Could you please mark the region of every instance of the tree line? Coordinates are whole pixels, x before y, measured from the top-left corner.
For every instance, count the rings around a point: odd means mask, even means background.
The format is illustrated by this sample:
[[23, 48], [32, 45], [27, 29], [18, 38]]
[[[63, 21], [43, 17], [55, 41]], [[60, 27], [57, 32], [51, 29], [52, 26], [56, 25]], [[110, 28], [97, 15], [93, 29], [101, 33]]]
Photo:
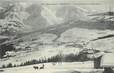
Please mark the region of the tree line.
[[92, 59], [89, 59], [86, 55], [80, 54], [79, 55], [75, 54], [64, 55], [62, 56], [58, 54], [58, 55], [53, 56], [46, 59], [41, 59], [37, 60], [35, 59], [28, 61], [25, 62], [20, 64], [21, 65], [18, 65], [10, 63], [6, 65], [2, 65], [1, 69], [2, 68], [8, 68], [15, 67], [24, 66], [36, 64], [45, 63], [51, 63], [56, 62], [54, 63], [59, 62], [74, 62], [87, 61]]

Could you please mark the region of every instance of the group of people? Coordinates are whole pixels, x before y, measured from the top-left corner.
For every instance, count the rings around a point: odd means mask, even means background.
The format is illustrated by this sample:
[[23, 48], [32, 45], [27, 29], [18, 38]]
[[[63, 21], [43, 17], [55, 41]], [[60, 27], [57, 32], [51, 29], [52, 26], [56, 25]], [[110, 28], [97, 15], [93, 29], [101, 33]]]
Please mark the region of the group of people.
[[36, 70], [37, 69], [44, 69], [44, 66], [46, 65], [42, 64], [42, 66], [34, 66], [32, 67]]

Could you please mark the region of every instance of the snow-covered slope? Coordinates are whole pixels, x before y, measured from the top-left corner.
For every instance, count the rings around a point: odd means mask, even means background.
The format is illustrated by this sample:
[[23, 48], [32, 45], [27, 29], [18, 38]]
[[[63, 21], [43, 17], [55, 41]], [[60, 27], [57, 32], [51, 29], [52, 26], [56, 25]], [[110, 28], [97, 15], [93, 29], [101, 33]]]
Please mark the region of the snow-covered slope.
[[36, 48], [34, 47], [35, 50], [29, 51], [25, 50], [27, 51], [22, 51], [16, 52], [16, 56], [2, 59], [1, 61], [0, 59], [1, 64], [0, 65], [1, 67], [4, 63], [6, 65], [10, 63], [14, 64], [19, 65], [24, 62], [34, 60], [32, 59], [40, 60], [38, 59], [43, 59], [50, 58], [50, 57], [58, 55], [61, 51], [63, 55], [64, 54], [65, 55], [69, 54], [73, 54], [73, 53], [78, 55], [81, 49], [77, 48], [72, 48], [74, 47], [70, 48], [72, 47], [68, 48], [67, 49], [64, 45], [62, 46], [54, 46], [50, 45], [52, 46], [46, 45], [44, 46], [37, 46]]
[[103, 39], [95, 41], [92, 42], [87, 45], [88, 48], [92, 48], [97, 50], [109, 52], [114, 52], [114, 44], [113, 46], [114, 41], [114, 37], [111, 38]]
[[90, 40], [94, 39], [98, 37], [104, 36], [110, 34], [114, 34], [114, 31], [108, 30], [93, 30], [78, 28], [74, 28], [70, 29], [61, 34], [61, 36], [58, 40], [58, 41], [65, 42], [72, 42], [70, 41], [74, 42], [79, 41], [77, 42], [85, 41], [86, 42]]
[[[103, 36], [110, 34], [113, 34], [114, 32], [109, 30], [101, 31], [103, 30], [93, 30], [78, 28], [73, 28], [71, 29], [70, 29], [61, 34], [59, 38], [55, 41], [53, 41], [56, 37], [56, 35], [55, 34], [45, 33], [39, 36], [35, 36], [38, 38], [33, 41], [28, 41], [28, 43], [26, 42], [21, 43], [21, 44], [25, 44], [27, 47], [27, 44], [30, 45], [31, 49], [27, 50], [26, 48], [24, 51], [18, 51], [16, 52], [16, 56], [14, 57], [6, 58], [1, 60], [1, 64], [5, 64], [10, 63], [10, 62], [15, 64], [19, 64], [23, 62], [27, 62], [26, 61], [35, 59], [38, 60], [40, 58], [48, 58], [52, 56], [54, 56], [58, 54], [59, 54], [60, 50], [63, 54], [70, 54], [74, 53], [75, 54], [79, 54], [79, 52], [84, 48], [82, 47], [76, 47], [80, 45], [83, 46], [83, 43], [85, 43], [93, 39], [97, 39], [95, 38]], [[94, 41], [89, 43], [87, 46], [89, 48], [93, 48], [98, 49], [102, 51], [106, 49], [113, 49], [114, 45], [113, 47], [113, 38], [109, 38], [107, 39], [102, 39], [94, 42]], [[73, 44], [78, 44], [74, 47], [75, 46], [68, 47], [67, 44], [68, 46], [71, 42], [71, 46]], [[42, 43], [42, 45], [39, 45], [39, 43]], [[62, 43], [64, 42], [64, 44], [60, 44]], [[105, 49], [104, 47], [105, 45]], [[49, 40], [46, 40], [47, 39]], [[58, 45], [59, 44], [61, 45]]]
[[38, 64], [28, 66], [13, 68], [8, 68], [3, 70], [5, 71], [1, 73], [22, 73], [20, 72], [27, 73], [75, 73], [79, 72], [84, 73], [89, 73], [93, 72], [98, 73], [102, 73], [103, 70], [101, 69], [93, 69], [93, 62], [87, 61], [89, 62], [79, 62], [65, 63], [53, 65], [53, 63], [45, 63], [44, 66], [45, 64], [44, 69], [36, 69], [36, 71], [33, 67], [33, 66], [37, 66], [40, 67], [40, 65]]
[[71, 20], [77, 21], [80, 20], [88, 20], [90, 18], [86, 15], [88, 14], [88, 10], [82, 8], [74, 5], [69, 6], [65, 5], [67, 6], [62, 6], [59, 8], [58, 9], [56, 12], [57, 16], [58, 16], [64, 19], [65, 22]]

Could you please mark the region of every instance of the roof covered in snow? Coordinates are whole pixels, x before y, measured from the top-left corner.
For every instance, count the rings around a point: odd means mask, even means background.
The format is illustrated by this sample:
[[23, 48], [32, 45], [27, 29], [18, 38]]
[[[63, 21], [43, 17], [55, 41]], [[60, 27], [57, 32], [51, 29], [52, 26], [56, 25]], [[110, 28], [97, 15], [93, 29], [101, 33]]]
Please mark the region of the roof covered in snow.
[[105, 53], [102, 58], [101, 61], [101, 66], [104, 67], [114, 67], [114, 53]]

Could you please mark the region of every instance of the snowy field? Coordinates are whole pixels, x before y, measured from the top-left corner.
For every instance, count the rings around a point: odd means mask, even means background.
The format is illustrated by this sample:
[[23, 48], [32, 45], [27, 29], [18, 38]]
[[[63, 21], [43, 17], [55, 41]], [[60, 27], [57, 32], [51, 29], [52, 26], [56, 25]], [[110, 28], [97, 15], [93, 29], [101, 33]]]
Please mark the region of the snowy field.
[[[23, 51], [19, 51], [15, 52], [16, 56], [6, 58], [2, 59], [0, 59], [0, 68], [4, 63], [5, 65], [10, 63], [18, 65], [24, 62], [29, 61], [34, 59], [37, 60], [47, 58], [49, 58], [58, 54], [60, 53], [58, 52], [61, 52], [66, 55], [67, 54], [77, 54], [78, 56], [79, 52], [84, 48], [74, 47], [68, 47], [67, 45], [71, 44], [69, 43], [66, 42], [70, 42], [75, 45], [78, 46], [84, 42], [88, 42], [88, 40], [91, 40], [96, 38], [99, 37], [106, 35], [113, 34], [114, 32], [114, 31], [110, 30], [92, 30], [90, 31], [89, 29], [73, 28], [71, 29], [70, 29], [62, 33], [61, 35], [57, 40], [57, 42], [64, 42], [67, 44], [62, 44], [58, 46], [55, 41], [54, 43], [52, 40], [54, 40], [56, 37], [56, 35], [47, 33], [43, 34], [39, 36], [40, 40], [36, 40], [31, 44], [27, 44], [27, 46], [28, 45], [32, 46], [31, 50], [26, 50], [26, 49]], [[113, 38], [109, 38], [95, 41], [89, 43], [86, 47], [87, 48], [94, 49], [102, 51], [114, 52], [114, 48], [113, 50], [114, 44], [113, 46], [114, 41], [114, 37], [111, 37]], [[54, 44], [48, 45], [38, 45], [38, 43], [39, 41], [44, 42], [48, 44], [49, 44], [49, 42]], [[24, 44], [26, 45], [26, 44], [24, 41], [23, 43], [20, 44]], [[71, 42], [75, 42], [76, 43], [73, 43]], [[32, 42], [31, 40], [30, 42]], [[49, 40], [46, 40], [47, 39]]]
[[102, 73], [103, 70], [101, 69], [93, 69], [93, 62], [89, 62], [91, 61], [87, 62], [79, 62], [65, 63], [58, 63], [54, 65], [53, 63], [45, 63], [44, 66], [45, 64], [44, 69], [34, 69], [33, 66], [36, 66], [41, 67], [42, 65], [43, 64], [38, 64], [26, 66], [13, 68], [9, 68], [3, 69], [4, 71], [0, 73], [78, 73], [75, 71], [78, 71], [82, 73]]
[[62, 53], [66, 55], [67, 54], [78, 54], [80, 50], [77, 48], [65, 48], [64, 45], [62, 46], [55, 47], [49, 46], [45, 46], [47, 47], [42, 48], [39, 50], [34, 50], [30, 52], [25, 52], [27, 51], [23, 52], [25, 51], [21, 52], [17, 52], [16, 55], [17, 56], [7, 58], [0, 60], [0, 68], [3, 64], [6, 65], [10, 63], [14, 64], [19, 65], [22, 63], [27, 62], [25, 61], [30, 61], [35, 59], [36, 60], [42, 59], [49, 58], [53, 56], [55, 56], [60, 52], [58, 51], [62, 51]]

